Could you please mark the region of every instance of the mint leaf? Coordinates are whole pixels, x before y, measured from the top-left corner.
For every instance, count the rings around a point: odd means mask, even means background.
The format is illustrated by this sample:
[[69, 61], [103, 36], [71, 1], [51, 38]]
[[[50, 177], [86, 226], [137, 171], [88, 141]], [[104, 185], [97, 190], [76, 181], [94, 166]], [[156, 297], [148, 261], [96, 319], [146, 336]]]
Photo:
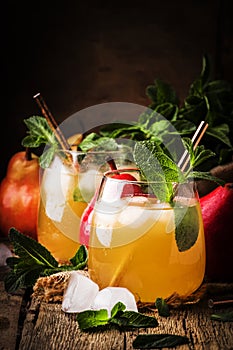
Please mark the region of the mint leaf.
[[181, 252], [185, 251], [191, 248], [195, 243], [197, 239], [199, 231], [199, 221], [198, 212], [196, 206], [183, 206], [175, 205], [174, 209], [175, 219], [175, 237], [178, 249]]
[[76, 187], [73, 192], [73, 200], [76, 202], [85, 202], [85, 200], [84, 200], [81, 192], [79, 187]]
[[216, 314], [212, 314], [211, 317], [212, 320], [220, 321], [225, 322], [233, 322], [233, 311], [228, 311], [230, 312], [225, 312]]
[[115, 304], [111, 311], [111, 318], [114, 318], [117, 314], [118, 313], [122, 311], [125, 311], [126, 307], [122, 302], [119, 302]]
[[99, 310], [89, 310], [78, 313], [76, 318], [78, 322], [79, 326], [81, 330], [85, 330], [90, 329], [95, 327], [107, 325], [109, 322], [108, 313], [106, 309], [103, 309]]
[[125, 311], [122, 313], [118, 314], [117, 313], [115, 317], [110, 320], [110, 322], [122, 327], [133, 327], [137, 328], [144, 327], [156, 327], [158, 326], [158, 322], [156, 318], [149, 316], [147, 316], [141, 313], [133, 311]]
[[45, 247], [35, 240], [21, 233], [14, 228], [11, 228], [8, 236], [10, 240], [13, 244], [15, 254], [24, 260], [28, 265], [33, 264], [41, 265], [45, 266], [49, 268], [57, 267], [58, 263], [55, 259]]
[[136, 163], [139, 168], [144, 176], [148, 181], [152, 181], [151, 187], [154, 193], [159, 199], [162, 202], [170, 201], [172, 197], [173, 193], [173, 183], [178, 182], [182, 179], [182, 175], [180, 170], [176, 164], [163, 150], [156, 142], [150, 141], [143, 141], [135, 143], [135, 146], [133, 156]]
[[79, 145], [79, 147], [82, 151], [86, 152], [90, 150], [99, 150], [97, 151], [104, 150], [113, 151], [118, 149], [118, 145], [116, 141], [112, 138], [107, 136], [100, 136], [96, 133], [89, 133], [91, 134], [87, 135]]
[[157, 104], [155, 105], [166, 103], [164, 102], [169, 102], [173, 104], [177, 104], [178, 106], [179, 101], [177, 97], [177, 95], [175, 91], [171, 85], [165, 82], [160, 79], [155, 79], [154, 84], [155, 85], [149, 85], [146, 89], [146, 95], [152, 100], [153, 104]]
[[78, 270], [78, 269], [82, 269], [86, 266], [88, 259], [88, 252], [87, 248], [83, 245], [81, 245], [74, 257], [70, 259], [71, 264], [72, 262], [73, 268], [73, 269]]
[[215, 156], [215, 153], [208, 149], [204, 149], [206, 148], [202, 145], [196, 147], [196, 149], [194, 149], [194, 146], [191, 139], [189, 138], [183, 138], [182, 140], [184, 143], [184, 145], [188, 152], [190, 159], [190, 167], [189, 171], [193, 168], [197, 167], [209, 158]]
[[180, 345], [187, 344], [189, 343], [189, 339], [185, 336], [176, 335], [170, 334], [142, 334], [137, 336], [135, 340], [133, 342], [133, 348], [138, 349], [148, 349], [165, 348], [174, 347]]
[[162, 298], [157, 298], [155, 302], [155, 305], [158, 310], [159, 315], [164, 317], [168, 317], [170, 314], [169, 306], [168, 305], [164, 299]]
[[39, 158], [39, 164], [42, 169], [49, 167], [54, 157], [55, 153], [57, 150], [57, 145], [50, 145], [52, 146], [45, 150], [44, 150], [42, 154]]
[[47, 144], [47, 143], [51, 145], [57, 144], [54, 133], [52, 131], [49, 126], [47, 121], [44, 117], [38, 116], [33, 116], [26, 119], [24, 119], [24, 124], [25, 123], [28, 129], [28, 136], [25, 137], [22, 141], [22, 145], [26, 147], [38, 147], [38, 146], [43, 144]]
[[40, 167], [45, 168], [49, 166], [53, 158], [54, 154], [59, 147], [58, 143], [54, 134], [48, 124], [46, 118], [39, 116], [33, 116], [26, 119], [24, 119], [24, 124], [25, 123], [28, 129], [28, 134], [22, 141], [22, 145], [25, 147], [35, 148], [45, 144], [49, 147], [42, 155], [39, 159]]
[[111, 311], [111, 317], [108, 317], [108, 313], [106, 309], [96, 310], [89, 310], [81, 312], [77, 314], [77, 319], [79, 326], [81, 330], [86, 330], [101, 326], [112, 325], [128, 328], [133, 327], [137, 328], [144, 327], [158, 327], [158, 321], [153, 317], [142, 314], [137, 312], [131, 311], [125, 311], [126, 307], [123, 303], [119, 302], [114, 305]]
[[188, 180], [189, 178], [199, 180], [201, 179], [216, 182], [218, 185], [223, 186], [225, 183], [225, 181], [219, 178], [212, 175], [210, 174], [212, 173], [206, 172], [193, 171], [187, 176]]
[[[44, 269], [42, 266], [34, 265], [29, 265], [25, 266], [25, 263], [23, 259], [17, 259], [19, 260], [14, 262], [15, 268], [8, 273], [4, 280], [5, 288], [8, 293], [13, 293], [19, 289], [20, 289], [33, 286], [37, 279], [37, 276], [40, 276]], [[8, 264], [8, 260], [12, 258], [8, 258], [7, 260], [7, 264]]]
[[210, 135], [215, 138], [221, 142], [225, 144], [229, 147], [232, 148], [232, 145], [230, 140], [228, 136], [230, 131], [229, 128], [228, 124], [224, 123], [217, 126], [209, 127], [207, 131], [205, 132], [209, 135]]
[[61, 271], [83, 269], [87, 263], [87, 251], [85, 246], [81, 246], [75, 256], [71, 260], [72, 265], [59, 265], [57, 261], [45, 247], [35, 240], [21, 233], [14, 228], [11, 228], [9, 232], [9, 238], [13, 245], [14, 252], [18, 257], [11, 257], [6, 260], [7, 264], [10, 268], [10, 272], [6, 276], [4, 281], [6, 290], [9, 292], [14, 292], [19, 289], [33, 286], [37, 279], [42, 276], [47, 276]]

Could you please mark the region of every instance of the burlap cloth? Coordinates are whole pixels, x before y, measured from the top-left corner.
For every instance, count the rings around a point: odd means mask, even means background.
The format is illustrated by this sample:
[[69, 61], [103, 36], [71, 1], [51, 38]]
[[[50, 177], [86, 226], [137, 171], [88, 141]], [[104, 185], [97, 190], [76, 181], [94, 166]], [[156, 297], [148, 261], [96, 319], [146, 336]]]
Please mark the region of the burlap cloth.
[[[65, 271], [54, 274], [47, 277], [40, 277], [36, 282], [33, 288], [33, 292], [32, 297], [36, 298], [41, 301], [48, 302], [62, 302], [63, 298], [63, 294], [68, 284], [69, 279], [70, 275], [70, 271]], [[175, 293], [166, 299], [167, 304], [175, 308], [179, 307], [182, 305], [195, 304], [207, 298], [214, 296], [233, 295], [233, 283], [210, 283], [204, 282], [195, 292], [188, 296], [181, 296]], [[146, 303], [141, 303], [139, 300], [138, 305], [139, 308], [148, 307], [154, 307], [154, 304]], [[79, 270], [82, 273], [89, 278], [88, 270]]]

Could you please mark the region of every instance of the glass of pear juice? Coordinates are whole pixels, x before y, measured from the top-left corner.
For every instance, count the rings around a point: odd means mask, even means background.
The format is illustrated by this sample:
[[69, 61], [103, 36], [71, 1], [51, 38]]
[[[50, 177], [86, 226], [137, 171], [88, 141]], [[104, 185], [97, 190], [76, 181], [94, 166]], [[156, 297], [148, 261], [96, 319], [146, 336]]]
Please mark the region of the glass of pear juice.
[[[140, 180], [140, 171], [136, 169], [124, 169], [126, 170], [105, 172], [99, 191], [93, 214], [89, 245], [89, 252], [88, 267], [91, 278], [102, 288], [109, 286], [127, 287], [134, 295], [137, 301], [148, 303], [154, 303], [157, 297], [166, 298], [177, 292], [180, 296], [188, 296], [200, 286], [203, 280], [205, 268], [205, 244], [202, 218], [198, 194], [194, 182], [181, 184], [173, 183], [151, 183]], [[173, 190], [172, 198], [164, 201], [159, 199], [164, 193], [164, 186]], [[137, 180], [132, 181], [116, 178], [114, 174], [126, 174], [132, 175]]]
[[40, 200], [38, 213], [37, 232], [38, 242], [45, 246], [56, 259], [61, 263], [67, 263], [75, 254], [80, 246], [79, 230], [82, 214], [93, 196], [100, 182], [104, 172], [110, 168], [106, 161], [106, 157], [114, 157], [120, 168], [126, 162], [126, 153], [121, 149], [114, 151], [93, 151], [87, 152], [64, 150], [57, 151], [49, 167], [41, 171], [40, 182]]

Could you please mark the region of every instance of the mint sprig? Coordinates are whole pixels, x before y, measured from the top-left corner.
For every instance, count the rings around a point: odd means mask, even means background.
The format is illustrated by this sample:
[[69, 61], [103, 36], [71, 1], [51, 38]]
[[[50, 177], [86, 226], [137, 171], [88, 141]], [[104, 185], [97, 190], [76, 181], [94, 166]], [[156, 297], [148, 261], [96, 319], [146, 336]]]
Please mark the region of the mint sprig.
[[10, 271], [7, 275], [4, 282], [5, 284], [6, 291], [10, 293], [14, 292], [19, 289], [33, 286], [37, 279], [42, 276], [47, 276], [61, 271], [85, 269], [87, 263], [88, 255], [86, 247], [81, 245], [74, 257], [70, 261], [71, 265], [59, 265], [56, 260], [46, 248], [35, 240], [21, 233], [14, 228], [11, 228], [8, 236], [13, 245], [14, 252], [16, 256], [7, 258], [6, 262], [10, 269]]
[[85, 331], [90, 330], [96, 327], [101, 327], [105, 326], [114, 325], [120, 327], [129, 328], [152, 327], [158, 327], [158, 322], [156, 318], [149, 316], [147, 316], [141, 313], [133, 311], [125, 311], [126, 307], [123, 303], [119, 302], [114, 305], [111, 311], [111, 316], [109, 317], [106, 309], [96, 310], [89, 310], [81, 312], [77, 314], [77, 319], [80, 329]]
[[151, 188], [158, 199], [162, 202], [169, 202], [172, 197], [173, 193], [173, 183], [176, 182], [184, 181], [184, 177], [179, 168], [173, 160], [168, 156], [157, 142], [153, 141], [140, 141], [135, 144], [133, 155], [135, 162], [139, 168], [142, 174], [146, 179], [146, 180], [151, 182]]
[[54, 134], [48, 124], [46, 118], [39, 116], [34, 116], [24, 119], [24, 124], [25, 123], [28, 129], [27, 136], [23, 138], [22, 142], [22, 146], [32, 148], [37, 148], [43, 145], [48, 147], [39, 158], [39, 163], [41, 168], [45, 168], [49, 166], [53, 158], [56, 151], [58, 150], [59, 146]]

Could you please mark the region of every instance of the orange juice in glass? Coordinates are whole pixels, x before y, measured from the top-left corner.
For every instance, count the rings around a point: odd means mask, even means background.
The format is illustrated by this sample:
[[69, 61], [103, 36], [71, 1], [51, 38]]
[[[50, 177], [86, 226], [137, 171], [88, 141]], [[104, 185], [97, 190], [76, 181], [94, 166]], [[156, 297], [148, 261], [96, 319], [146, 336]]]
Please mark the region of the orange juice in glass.
[[[152, 191], [153, 185], [158, 188], [164, 184], [146, 182], [140, 180], [140, 172], [136, 169], [124, 169], [126, 170], [105, 173], [94, 210], [89, 246], [89, 255], [88, 266], [91, 278], [102, 288], [109, 286], [119, 286], [128, 288], [135, 296], [136, 300], [143, 302], [155, 302], [157, 297], [167, 298], [174, 293], [185, 296], [195, 291], [201, 284], [204, 276], [205, 266], [205, 245], [202, 219], [198, 195], [194, 183], [170, 184], [174, 190], [174, 197], [168, 202], [161, 202]], [[132, 175], [136, 180], [131, 181], [114, 176], [125, 173]]]
[[103, 172], [109, 168], [105, 159], [108, 156], [113, 156], [119, 164], [123, 161], [124, 153], [120, 151], [112, 152], [103, 151], [93, 152], [69, 151], [58, 151], [49, 167], [43, 170], [41, 178], [41, 196], [39, 208], [37, 229], [38, 241], [47, 248], [56, 259], [62, 263], [69, 261], [75, 254], [80, 246], [79, 237], [79, 229], [81, 217], [83, 212], [94, 193], [102, 177]]

